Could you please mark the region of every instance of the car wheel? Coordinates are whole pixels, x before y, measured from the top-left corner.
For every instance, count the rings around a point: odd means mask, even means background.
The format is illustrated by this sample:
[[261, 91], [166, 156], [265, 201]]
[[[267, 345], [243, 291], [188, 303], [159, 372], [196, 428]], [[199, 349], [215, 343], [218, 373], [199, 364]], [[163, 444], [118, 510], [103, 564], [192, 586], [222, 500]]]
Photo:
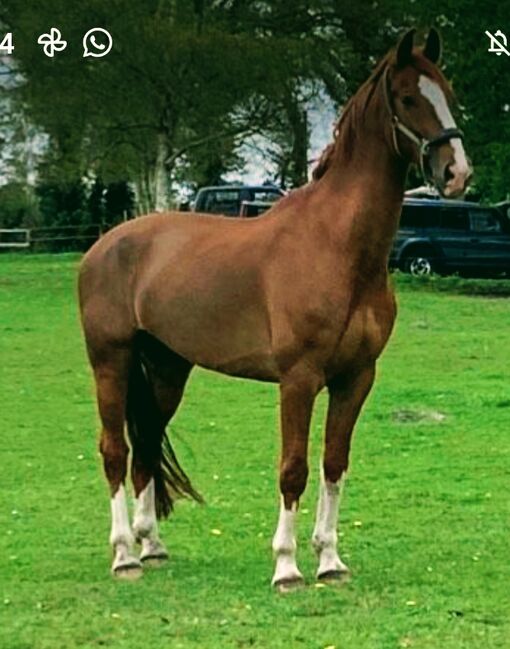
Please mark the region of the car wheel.
[[435, 265], [433, 260], [427, 252], [417, 251], [417, 253], [413, 254], [406, 258], [404, 265], [404, 270], [414, 276], [430, 276], [435, 270]]

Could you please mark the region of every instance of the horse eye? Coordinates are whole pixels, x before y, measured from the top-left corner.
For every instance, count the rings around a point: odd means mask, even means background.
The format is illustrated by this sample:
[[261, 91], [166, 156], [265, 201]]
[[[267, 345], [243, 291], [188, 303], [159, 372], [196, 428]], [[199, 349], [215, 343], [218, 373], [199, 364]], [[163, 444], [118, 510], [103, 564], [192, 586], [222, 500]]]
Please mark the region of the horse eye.
[[402, 100], [403, 105], [406, 107], [411, 107], [416, 105], [414, 98], [411, 96], [404, 96]]

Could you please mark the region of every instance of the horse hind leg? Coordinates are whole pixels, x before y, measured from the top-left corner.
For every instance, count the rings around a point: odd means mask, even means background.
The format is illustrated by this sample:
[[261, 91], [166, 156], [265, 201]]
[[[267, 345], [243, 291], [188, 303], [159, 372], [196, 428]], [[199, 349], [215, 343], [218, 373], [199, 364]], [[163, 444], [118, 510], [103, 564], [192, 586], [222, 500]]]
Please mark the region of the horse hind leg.
[[117, 577], [133, 579], [142, 576], [142, 565], [133, 552], [134, 538], [129, 521], [125, 484], [129, 450], [124, 433], [126, 400], [131, 354], [129, 348], [112, 347], [91, 355], [97, 391], [97, 398], [102, 427], [100, 442], [100, 451], [102, 455], [105, 473], [110, 487], [112, 521], [110, 539], [114, 554], [112, 572]]
[[133, 529], [137, 540], [141, 545], [140, 560], [146, 565], [156, 567], [162, 564], [169, 557], [165, 546], [159, 537], [158, 517], [168, 513], [170, 506], [166, 498], [164, 503], [157, 502], [162, 493], [161, 476], [162, 446], [164, 444], [165, 428], [176, 411], [182, 397], [183, 389], [166, 384], [159, 377], [152, 375], [151, 380], [151, 386], [154, 391], [153, 395], [158, 409], [154, 414], [159, 420], [158, 425], [152, 430], [157, 434], [153, 436], [154, 444], [134, 444], [133, 451], [131, 474], [135, 495], [135, 510], [133, 524]]
[[191, 495], [199, 499], [179, 465], [165, 433], [166, 426], [175, 413], [181, 400], [186, 382], [192, 365], [175, 354], [156, 339], [143, 332], [137, 334], [135, 358], [131, 370], [127, 408], [128, 429], [133, 451], [131, 474], [136, 498], [133, 527], [135, 535], [142, 547], [140, 557], [144, 565], [158, 566], [168, 558], [168, 553], [159, 535], [157, 519], [168, 515], [173, 507], [171, 486], [178, 493]]

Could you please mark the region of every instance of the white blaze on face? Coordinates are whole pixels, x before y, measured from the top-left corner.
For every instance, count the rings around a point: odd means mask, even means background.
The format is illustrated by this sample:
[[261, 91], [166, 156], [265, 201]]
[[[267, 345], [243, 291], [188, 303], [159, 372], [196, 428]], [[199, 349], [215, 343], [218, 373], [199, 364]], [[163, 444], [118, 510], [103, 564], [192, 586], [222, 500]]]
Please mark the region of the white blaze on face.
[[[431, 103], [436, 113], [438, 119], [444, 129], [451, 128], [456, 128], [456, 123], [451, 113], [444, 93], [439, 84], [428, 77], [424, 75], [420, 75], [418, 86], [422, 95]], [[450, 169], [454, 177], [446, 184], [445, 193], [447, 195], [464, 188], [465, 182], [471, 171], [470, 166], [467, 160], [461, 138], [451, 138], [450, 143], [454, 152], [454, 162]]]

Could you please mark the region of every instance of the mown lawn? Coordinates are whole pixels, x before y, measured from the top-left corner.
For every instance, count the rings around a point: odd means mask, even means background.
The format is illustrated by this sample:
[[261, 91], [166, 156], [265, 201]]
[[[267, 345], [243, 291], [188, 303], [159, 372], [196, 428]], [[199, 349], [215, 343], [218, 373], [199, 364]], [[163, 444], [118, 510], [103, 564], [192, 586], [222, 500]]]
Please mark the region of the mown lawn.
[[[173, 437], [181, 461], [208, 501], [205, 507], [182, 501], [162, 530], [172, 556], [167, 568], [147, 572], [139, 583], [117, 582], [110, 578], [109, 503], [96, 446], [97, 424], [91, 382], [79, 329], [74, 290], [77, 256], [10, 256], [0, 256], [0, 648], [5, 649], [143, 648], [249, 648], [364, 649], [400, 647], [442, 649], [510, 647], [509, 489], [510, 485], [510, 301], [505, 298], [472, 297], [433, 290], [398, 278], [400, 313], [396, 331], [381, 362], [377, 382], [357, 427], [350, 474], [341, 513], [343, 557], [353, 570], [353, 580], [340, 589], [314, 586], [315, 559], [309, 547], [317, 489], [317, 471], [313, 471], [301, 508], [299, 558], [309, 586], [287, 596], [274, 595], [269, 586], [272, 569], [270, 543], [277, 516], [276, 468], [278, 447], [276, 387], [196, 371], [175, 422]], [[311, 468], [318, 466], [325, 401], [320, 397], [313, 425]]]

